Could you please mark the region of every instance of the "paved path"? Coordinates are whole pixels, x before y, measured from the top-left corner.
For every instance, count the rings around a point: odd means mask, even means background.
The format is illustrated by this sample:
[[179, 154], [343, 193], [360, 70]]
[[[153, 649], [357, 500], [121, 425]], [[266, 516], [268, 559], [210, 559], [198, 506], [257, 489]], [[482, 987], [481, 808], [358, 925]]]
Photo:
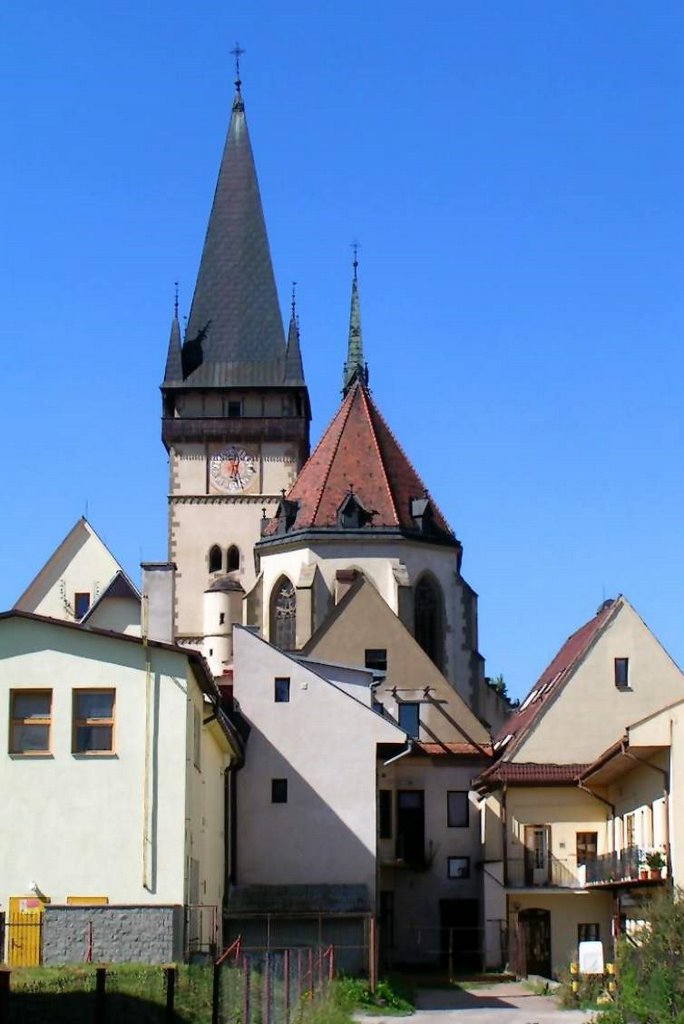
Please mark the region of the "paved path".
[[[427, 989], [419, 990], [416, 999], [416, 1013], [408, 1019], [407, 1024], [483, 1024], [585, 1024], [592, 1019], [593, 1014], [585, 1011], [559, 1009], [553, 997], [534, 995], [519, 982], [506, 982], [469, 990]], [[373, 1020], [375, 1024], [397, 1024], [397, 1018], [384, 1018], [377, 1016], [373, 1018], [363, 1018], [364, 1022]]]

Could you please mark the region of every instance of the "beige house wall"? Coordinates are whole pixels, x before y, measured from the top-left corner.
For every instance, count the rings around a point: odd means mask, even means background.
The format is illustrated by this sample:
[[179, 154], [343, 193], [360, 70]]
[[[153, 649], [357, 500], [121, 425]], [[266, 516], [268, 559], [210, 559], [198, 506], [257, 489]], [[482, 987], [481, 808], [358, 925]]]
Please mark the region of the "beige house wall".
[[[448, 827], [447, 794], [450, 790], [469, 791], [472, 778], [483, 766], [483, 762], [458, 760], [444, 756], [431, 758], [411, 755], [379, 769], [379, 787], [392, 791], [393, 823], [392, 838], [379, 840], [380, 870], [380, 889], [394, 894], [394, 960], [405, 963], [436, 962], [440, 949], [440, 900], [475, 899], [479, 901], [482, 919], [480, 818], [476, 795], [470, 791], [469, 802], [470, 810], [468, 826]], [[424, 793], [425, 823], [426, 867], [423, 871], [396, 865], [396, 830], [397, 794], [398, 790], [418, 790]], [[469, 857], [469, 878], [450, 879], [447, 872], [448, 857]]]
[[514, 931], [519, 911], [532, 907], [550, 911], [551, 949], [552, 971], [554, 975], [567, 970], [571, 961], [578, 958], [578, 924], [598, 924], [600, 939], [603, 943], [605, 960], [609, 960], [613, 954], [611, 931], [612, 897], [610, 893], [590, 891], [573, 893], [511, 893], [509, 897], [509, 928]]
[[[684, 697], [684, 675], [628, 603], [621, 599], [621, 605], [609, 625], [601, 634], [555, 699], [545, 709], [543, 715], [510, 759], [516, 762], [555, 763], [590, 763], [619, 738], [628, 723], [636, 721]], [[617, 656], [629, 658], [629, 689], [617, 689], [614, 680], [614, 660]]]
[[[405, 744], [406, 736], [395, 726], [333, 684], [239, 626], [234, 630], [234, 692], [242, 713], [251, 726], [246, 764], [237, 775], [238, 822], [237, 884], [364, 884], [374, 905], [377, 855], [376, 764], [378, 743]], [[277, 676], [290, 678], [290, 701], [276, 704], [273, 683]], [[272, 803], [271, 780], [286, 779], [288, 786], [287, 803]]]

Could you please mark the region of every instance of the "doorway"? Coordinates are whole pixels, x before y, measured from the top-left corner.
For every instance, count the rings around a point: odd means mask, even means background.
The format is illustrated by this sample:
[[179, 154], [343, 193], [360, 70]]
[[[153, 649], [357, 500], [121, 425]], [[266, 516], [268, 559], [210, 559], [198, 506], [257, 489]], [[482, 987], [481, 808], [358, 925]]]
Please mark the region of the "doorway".
[[439, 901], [440, 919], [440, 948], [442, 965], [449, 970], [450, 975], [462, 975], [478, 971], [482, 968], [480, 920], [479, 900], [475, 899], [443, 899]]
[[424, 827], [424, 792], [420, 790], [399, 790], [397, 796], [397, 842], [396, 857], [408, 864], [419, 865], [424, 864], [425, 856]]
[[545, 978], [551, 978], [551, 942], [550, 911], [539, 908], [527, 908], [518, 913], [518, 926], [521, 950], [524, 954], [524, 964], [522, 964], [520, 973], [526, 975], [539, 975]]
[[526, 825], [524, 837], [525, 849], [525, 885], [530, 886], [544, 886], [549, 884], [551, 880], [551, 860], [550, 856], [551, 842], [551, 830], [549, 825]]

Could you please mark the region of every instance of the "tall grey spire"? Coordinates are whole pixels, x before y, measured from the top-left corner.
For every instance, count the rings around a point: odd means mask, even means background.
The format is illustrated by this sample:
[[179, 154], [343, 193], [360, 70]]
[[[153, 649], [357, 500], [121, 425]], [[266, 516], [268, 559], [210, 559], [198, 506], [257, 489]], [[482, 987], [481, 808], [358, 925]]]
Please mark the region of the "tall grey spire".
[[353, 273], [347, 356], [344, 366], [342, 392], [345, 396], [353, 383], [358, 379], [362, 384], [367, 385], [369, 377], [367, 364], [364, 362], [360, 315], [358, 285], [358, 253], [356, 244], [354, 248]]
[[222, 158], [183, 347], [183, 377], [192, 384], [222, 386], [241, 385], [275, 385], [283, 382], [286, 347], [263, 212], [246, 119], [238, 70], [229, 128]]
[[295, 292], [296, 282], [293, 282], [292, 290], [291, 311], [287, 340], [285, 364], [284, 383], [304, 385], [304, 375], [299, 333], [299, 321], [296, 309]]
[[164, 380], [178, 382], [182, 381], [181, 337], [178, 316], [178, 285], [176, 281], [175, 287], [174, 312], [170, 333]]

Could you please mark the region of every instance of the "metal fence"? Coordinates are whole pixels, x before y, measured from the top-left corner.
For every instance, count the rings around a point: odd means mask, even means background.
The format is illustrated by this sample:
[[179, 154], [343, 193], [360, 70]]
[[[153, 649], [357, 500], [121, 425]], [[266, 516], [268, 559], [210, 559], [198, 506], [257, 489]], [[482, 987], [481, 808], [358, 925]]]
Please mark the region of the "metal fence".
[[246, 948], [239, 938], [219, 957], [214, 966], [213, 1005], [212, 1024], [288, 1024], [298, 1013], [303, 1001], [322, 993], [334, 976], [335, 966], [335, 947]]

